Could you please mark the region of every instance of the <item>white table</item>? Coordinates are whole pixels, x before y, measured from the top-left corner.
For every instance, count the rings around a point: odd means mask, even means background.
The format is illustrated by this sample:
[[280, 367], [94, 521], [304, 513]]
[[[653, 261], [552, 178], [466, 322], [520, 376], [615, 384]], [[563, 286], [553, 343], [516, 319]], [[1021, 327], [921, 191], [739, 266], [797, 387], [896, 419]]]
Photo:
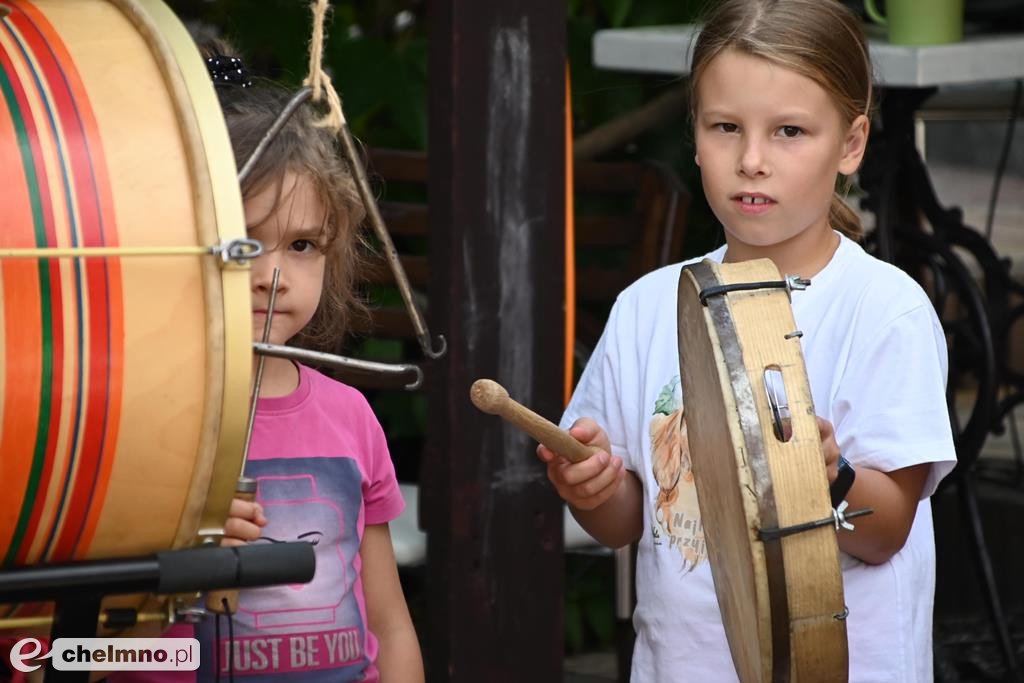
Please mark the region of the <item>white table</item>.
[[[869, 47], [878, 83], [885, 87], [902, 87], [923, 88], [936, 86], [975, 83], [983, 81], [1024, 78], [1024, 34], [970, 36], [960, 43], [916, 47], [892, 45], [882, 40], [869, 39]], [[693, 43], [699, 29], [697, 24], [602, 30], [596, 33], [592, 44], [594, 65], [611, 70], [678, 75], [688, 74]]]

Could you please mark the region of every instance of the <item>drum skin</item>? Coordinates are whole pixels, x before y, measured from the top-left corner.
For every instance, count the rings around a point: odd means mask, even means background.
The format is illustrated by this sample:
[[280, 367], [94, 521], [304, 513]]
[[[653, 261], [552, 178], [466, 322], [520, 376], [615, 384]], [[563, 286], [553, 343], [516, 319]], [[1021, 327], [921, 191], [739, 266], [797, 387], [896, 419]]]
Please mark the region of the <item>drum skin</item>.
[[[247, 266], [222, 263], [219, 255], [0, 258], [0, 482], [0, 568], [71, 560], [127, 557], [191, 545], [221, 531], [241, 464], [251, 364], [251, 329]], [[211, 246], [246, 236], [236, 171], [223, 118], [201, 58], [185, 30], [166, 6], [155, 0], [0, 0], [0, 174], [5, 188], [0, 208], [0, 249]], [[0, 617], [26, 614], [4, 606]]]
[[[734, 664], [742, 683], [796, 681], [811, 683], [844, 683], [848, 677], [848, 656], [843, 589], [836, 529], [830, 525], [763, 542], [758, 531], [782, 528], [832, 517], [828, 485], [812, 399], [788, 295], [785, 289], [758, 289], [708, 297], [706, 307], [700, 300], [700, 291], [720, 285], [782, 281], [772, 261], [760, 260], [721, 265], [707, 260], [681, 270], [678, 294], [679, 355], [690, 453], [715, 588]], [[781, 372], [793, 428], [785, 442], [775, 435], [766, 386], [765, 369]]]

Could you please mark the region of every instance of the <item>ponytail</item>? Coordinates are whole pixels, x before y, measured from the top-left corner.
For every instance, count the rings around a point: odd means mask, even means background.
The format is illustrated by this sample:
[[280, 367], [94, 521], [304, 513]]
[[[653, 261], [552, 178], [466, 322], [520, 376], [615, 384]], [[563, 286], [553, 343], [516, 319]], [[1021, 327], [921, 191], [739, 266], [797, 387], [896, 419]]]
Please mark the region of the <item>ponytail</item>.
[[831, 226], [847, 237], [855, 241], [860, 241], [863, 235], [863, 228], [859, 217], [844, 200], [837, 191], [832, 196], [828, 219]]

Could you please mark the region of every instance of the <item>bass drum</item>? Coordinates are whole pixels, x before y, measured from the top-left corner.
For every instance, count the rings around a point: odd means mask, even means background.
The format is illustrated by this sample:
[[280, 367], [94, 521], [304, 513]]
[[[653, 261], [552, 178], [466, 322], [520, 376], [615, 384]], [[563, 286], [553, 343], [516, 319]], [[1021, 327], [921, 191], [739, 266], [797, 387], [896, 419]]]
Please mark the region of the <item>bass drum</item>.
[[[135, 556], [188, 546], [221, 533], [241, 465], [252, 359], [248, 267], [222, 258], [214, 248], [246, 236], [234, 161], [217, 98], [200, 55], [183, 26], [165, 5], [155, 0], [0, 0], [0, 172], [5, 195], [0, 205], [0, 456], [0, 569], [45, 563]], [[47, 613], [49, 605], [0, 605], [0, 621]], [[142, 596], [118, 604], [165, 612], [166, 599]]]

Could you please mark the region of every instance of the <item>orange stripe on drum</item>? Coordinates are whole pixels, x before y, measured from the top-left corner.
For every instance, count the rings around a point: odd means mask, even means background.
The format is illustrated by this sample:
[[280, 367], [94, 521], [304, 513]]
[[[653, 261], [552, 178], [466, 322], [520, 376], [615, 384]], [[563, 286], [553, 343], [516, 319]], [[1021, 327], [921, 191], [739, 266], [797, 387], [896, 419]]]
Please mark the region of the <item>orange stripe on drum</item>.
[[[53, 518], [55, 492], [52, 485], [56, 462], [62, 454], [58, 450], [62, 414], [61, 405], [65, 387], [64, 307], [59, 304], [64, 298], [61, 271], [66, 266], [58, 260], [41, 260], [38, 264], [41, 289], [46, 299], [42, 304], [43, 326], [43, 402], [49, 389], [49, 410], [41, 410], [33, 468], [38, 467], [42, 458], [37, 481], [30, 483], [29, 489], [35, 488], [30, 514], [23, 528], [24, 540], [14, 558], [15, 564], [38, 563], [41, 542], [40, 522], [49, 507], [50, 514], [44, 516], [48, 524]], [[12, 63], [16, 79], [22, 87], [14, 90], [19, 101], [34, 172], [37, 220], [34, 244], [59, 245], [58, 232], [55, 217], [62, 205], [61, 180], [62, 165], [59, 161], [59, 148], [55, 145], [53, 118], [45, 84], [38, 77], [39, 68], [32, 53], [25, 49], [24, 37], [12, 22], [6, 22], [0, 36], [5, 51]]]
[[[40, 263], [16, 263], [8, 262], [3, 265], [5, 330], [4, 351], [6, 370], [4, 393], [5, 410], [0, 449], [4, 454], [0, 467], [11, 498], [0, 507], [3, 537], [3, 564], [12, 564], [21, 546], [42, 468], [40, 426], [49, 407], [49, 387], [46, 380], [48, 361], [44, 345], [44, 307], [47, 302], [41, 292], [47, 285], [47, 278], [41, 276]], [[11, 190], [21, 189], [22, 193], [6, 192], [5, 201], [13, 215], [5, 225], [3, 240], [17, 242], [12, 246], [37, 245], [43, 233], [43, 218], [31, 139], [26, 127], [34, 124], [26, 119], [24, 94], [6, 42], [0, 45], [0, 87], [5, 105], [4, 122], [16, 143], [10, 154], [3, 155], [4, 177], [12, 180]], [[8, 30], [8, 24], [5, 19], [0, 30]]]
[[[39, 378], [41, 337], [37, 326], [29, 327], [25, 322], [38, 319], [39, 309], [38, 277], [35, 263], [8, 261], [0, 263], [0, 277], [3, 283], [3, 336], [0, 340], [4, 371], [2, 390], [4, 403], [0, 425], [0, 481], [4, 481], [5, 495], [0, 496], [0, 560], [7, 555], [23, 501], [30, 472], [33, 435], [24, 431], [26, 426], [35, 424], [38, 418]], [[10, 106], [0, 106], [0, 173], [5, 179], [4, 201], [0, 203], [0, 246], [15, 246], [34, 245], [32, 208], [19, 145], [20, 140]], [[0, 60], [0, 89], [5, 102], [11, 94], [4, 66]], [[22, 398], [27, 387], [29, 400]]]

